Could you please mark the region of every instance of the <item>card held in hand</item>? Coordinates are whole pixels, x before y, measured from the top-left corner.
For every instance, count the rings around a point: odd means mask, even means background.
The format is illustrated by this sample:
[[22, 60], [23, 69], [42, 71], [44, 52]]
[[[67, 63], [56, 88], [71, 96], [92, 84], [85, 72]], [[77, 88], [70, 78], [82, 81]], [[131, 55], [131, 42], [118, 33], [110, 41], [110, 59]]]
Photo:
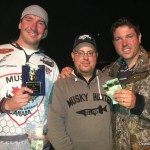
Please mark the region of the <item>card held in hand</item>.
[[22, 66], [22, 85], [27, 87], [33, 90], [33, 93], [30, 95], [35, 96], [40, 96], [45, 95], [45, 66], [43, 65], [38, 65], [38, 66], [31, 63], [27, 63], [29, 64]]
[[114, 92], [117, 90], [122, 89], [122, 88], [119, 82], [118, 78], [116, 78], [106, 81], [104, 85], [103, 86], [104, 90], [105, 90], [107, 95], [112, 99], [112, 103], [114, 104], [118, 104], [118, 103], [113, 97]]

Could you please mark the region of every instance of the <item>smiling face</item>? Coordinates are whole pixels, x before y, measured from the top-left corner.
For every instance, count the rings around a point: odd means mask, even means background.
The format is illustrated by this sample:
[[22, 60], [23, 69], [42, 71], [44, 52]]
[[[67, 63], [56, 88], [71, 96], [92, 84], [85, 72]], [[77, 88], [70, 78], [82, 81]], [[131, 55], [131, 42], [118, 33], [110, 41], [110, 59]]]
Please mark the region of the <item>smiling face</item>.
[[80, 73], [88, 80], [92, 75], [96, 65], [97, 59], [98, 54], [97, 53], [92, 47], [83, 46], [81, 47], [76, 51], [71, 53], [72, 58], [75, 66], [78, 72]]
[[28, 49], [37, 49], [40, 42], [43, 37], [43, 36], [45, 32], [46, 27], [45, 23], [43, 19], [37, 16], [33, 15], [26, 15], [21, 21], [19, 24], [19, 28], [21, 32], [19, 37], [18, 41], [17, 41], [19, 45]]
[[130, 27], [126, 25], [122, 25], [124, 26], [120, 26], [116, 28], [113, 35], [114, 39], [113, 42], [115, 49], [119, 56], [121, 56], [127, 63], [128, 64], [132, 63], [133, 65], [136, 62], [138, 57], [140, 53], [141, 34], [138, 36], [133, 28]]

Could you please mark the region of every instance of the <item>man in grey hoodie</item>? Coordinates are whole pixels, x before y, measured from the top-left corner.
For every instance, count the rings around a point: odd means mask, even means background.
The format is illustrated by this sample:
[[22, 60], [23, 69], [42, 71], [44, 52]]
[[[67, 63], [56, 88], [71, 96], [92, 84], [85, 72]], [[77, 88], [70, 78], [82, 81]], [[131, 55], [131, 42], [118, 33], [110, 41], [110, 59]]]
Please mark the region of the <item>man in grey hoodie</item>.
[[94, 37], [87, 35], [81, 35], [76, 38], [74, 43], [73, 50], [71, 53], [72, 59], [74, 63], [75, 69], [71, 74], [69, 78], [63, 79], [62, 78], [57, 80], [54, 85], [51, 97], [51, 104], [49, 105], [48, 120], [48, 137], [52, 144], [56, 150], [101, 150], [99, 149], [108, 150], [112, 150], [112, 138], [111, 117], [111, 113], [110, 108], [111, 100], [106, 94], [102, 86], [105, 82], [111, 78], [104, 74], [99, 70], [95, 69], [96, 64], [98, 55], [96, 43]]

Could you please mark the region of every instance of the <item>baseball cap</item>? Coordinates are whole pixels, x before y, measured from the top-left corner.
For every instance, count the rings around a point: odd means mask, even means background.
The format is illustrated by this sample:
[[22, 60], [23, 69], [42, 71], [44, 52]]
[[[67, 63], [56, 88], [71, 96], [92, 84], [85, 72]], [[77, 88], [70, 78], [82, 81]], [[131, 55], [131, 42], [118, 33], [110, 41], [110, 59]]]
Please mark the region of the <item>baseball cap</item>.
[[76, 51], [79, 46], [84, 46], [85, 45], [92, 46], [96, 51], [97, 49], [97, 47], [95, 39], [93, 36], [86, 34], [82, 34], [84, 35], [80, 35], [76, 37], [73, 45], [73, 51]]
[[48, 14], [47, 13], [41, 6], [37, 5], [31, 5], [27, 7], [23, 10], [20, 20], [25, 16], [31, 14], [31, 15], [35, 15], [39, 17], [43, 18], [44, 21], [46, 25], [46, 29], [43, 37], [44, 39], [47, 35], [48, 31]]

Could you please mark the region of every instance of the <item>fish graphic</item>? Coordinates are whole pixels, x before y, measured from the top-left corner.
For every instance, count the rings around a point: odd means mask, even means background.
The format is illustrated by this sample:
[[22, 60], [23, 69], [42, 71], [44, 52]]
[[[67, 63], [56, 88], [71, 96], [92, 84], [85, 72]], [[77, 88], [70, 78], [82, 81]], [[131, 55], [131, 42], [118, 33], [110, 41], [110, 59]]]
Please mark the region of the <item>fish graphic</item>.
[[98, 108], [88, 109], [84, 109], [76, 112], [76, 113], [81, 114], [85, 116], [90, 115], [95, 115], [96, 116], [98, 114], [103, 114], [104, 111], [107, 112], [107, 104], [106, 106], [102, 108], [101, 104], [100, 106], [99, 104]]
[[45, 64], [51, 66], [49, 67], [54, 67], [54, 62], [53, 61], [48, 58], [50, 57], [45, 57], [42, 59], [39, 60], [41, 61]]

